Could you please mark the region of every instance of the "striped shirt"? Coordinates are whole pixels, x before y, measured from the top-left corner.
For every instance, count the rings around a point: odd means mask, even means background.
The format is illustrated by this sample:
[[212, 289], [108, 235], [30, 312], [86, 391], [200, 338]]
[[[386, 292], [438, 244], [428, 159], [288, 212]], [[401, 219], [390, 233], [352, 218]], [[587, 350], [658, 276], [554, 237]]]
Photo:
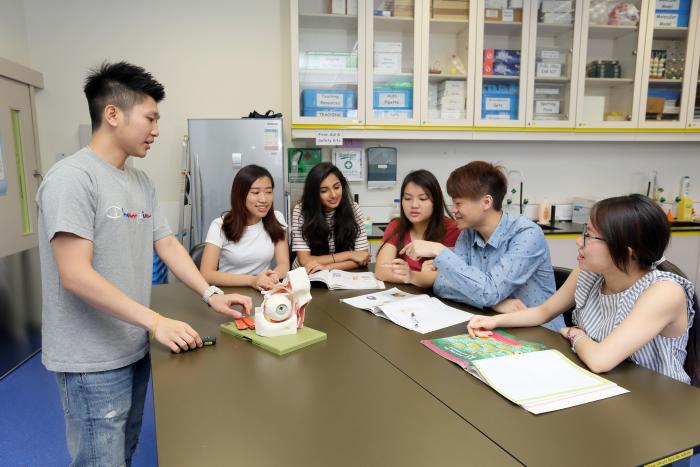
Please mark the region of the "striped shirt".
[[[302, 232], [302, 227], [304, 223], [301, 204], [297, 204], [293, 210], [292, 221], [292, 251], [311, 251], [310, 247], [307, 242], [303, 239]], [[352, 251], [369, 250], [369, 245], [364, 227], [364, 217], [358, 204], [353, 202], [353, 207], [354, 221], [357, 226], [357, 235]], [[336, 253], [335, 248], [334, 235], [335, 211], [330, 211], [325, 213], [326, 221], [329, 227], [330, 235], [328, 241], [329, 249], [329, 253]], [[300, 265], [297, 257], [292, 266], [292, 270]]]
[[673, 273], [657, 270], [652, 270], [637, 281], [630, 288], [615, 294], [605, 294], [601, 292], [604, 277], [600, 274], [580, 271], [577, 282], [575, 296], [576, 307], [572, 316], [573, 322], [582, 329], [596, 342], [601, 342], [629, 315], [640, 295], [653, 284], [660, 281], [672, 281], [682, 286], [686, 293], [688, 314], [688, 327], [683, 335], [676, 337], [667, 337], [657, 335], [628, 358], [638, 365], [685, 383], [690, 383], [690, 378], [683, 368], [686, 356], [686, 347], [688, 340], [688, 332], [692, 324], [694, 315], [693, 304], [694, 287], [690, 281]]

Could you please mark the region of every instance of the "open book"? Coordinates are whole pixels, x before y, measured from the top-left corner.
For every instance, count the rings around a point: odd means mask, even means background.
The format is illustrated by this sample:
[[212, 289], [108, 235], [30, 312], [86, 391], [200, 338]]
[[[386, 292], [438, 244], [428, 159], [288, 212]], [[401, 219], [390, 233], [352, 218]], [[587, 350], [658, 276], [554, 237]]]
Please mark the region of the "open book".
[[309, 274], [309, 280], [312, 282], [320, 282], [326, 285], [328, 289], [332, 290], [341, 289], [356, 290], [379, 289], [384, 289], [386, 285], [381, 281], [376, 279], [373, 272], [351, 272], [334, 269], [332, 270], [322, 270]]
[[474, 315], [470, 313], [446, 305], [436, 298], [424, 294], [418, 295], [410, 294], [402, 291], [397, 288], [393, 288], [388, 290], [371, 294], [340, 300], [352, 306], [370, 311], [374, 314], [387, 319], [407, 329], [418, 332], [423, 334], [468, 321]]
[[500, 330], [496, 330], [493, 335], [487, 338], [472, 338], [467, 335], [459, 335], [445, 338], [420, 341], [427, 347], [441, 356], [455, 363], [491, 387], [503, 396], [534, 414], [539, 414], [575, 406], [619, 395], [629, 391], [611, 382], [580, 367], [559, 352], [553, 349], [546, 350], [543, 344], [525, 341]]

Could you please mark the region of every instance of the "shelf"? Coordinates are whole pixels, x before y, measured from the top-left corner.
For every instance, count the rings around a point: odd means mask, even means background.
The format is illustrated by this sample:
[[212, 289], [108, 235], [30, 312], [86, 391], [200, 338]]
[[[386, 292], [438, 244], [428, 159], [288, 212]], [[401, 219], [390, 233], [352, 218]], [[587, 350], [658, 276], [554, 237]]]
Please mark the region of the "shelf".
[[336, 70], [314, 69], [299, 69], [299, 80], [301, 84], [323, 84], [346, 85], [357, 85], [358, 72], [356, 69], [348, 70]]
[[468, 29], [469, 22], [467, 20], [445, 19], [430, 19], [430, 33], [446, 33], [457, 34]]
[[459, 80], [463, 81], [467, 79], [466, 75], [462, 75], [460, 74], [456, 75], [442, 74], [428, 74], [429, 80], [431, 82], [440, 82], [450, 80]]
[[358, 26], [358, 20], [357, 16], [317, 13], [319, 14], [299, 14], [299, 27], [303, 29], [326, 29], [335, 30], [339, 29], [346, 30], [357, 30]]
[[568, 82], [570, 81], [570, 77], [535, 77], [535, 81], [542, 82]]
[[499, 81], [516, 81], [516, 82], [520, 80], [520, 76], [506, 76], [498, 75], [488, 76], [484, 75], [483, 78], [484, 81], [488, 80]]
[[374, 24], [374, 31], [396, 32], [413, 33], [415, 21], [413, 17], [395, 17], [373, 16]]
[[654, 29], [653, 40], [666, 39], [684, 39], [688, 37], [689, 27], [655, 27]]
[[660, 85], [667, 87], [682, 86], [684, 80], [680, 79], [656, 79], [650, 78], [649, 80], [649, 84]]
[[604, 87], [612, 87], [616, 86], [633, 84], [634, 80], [631, 78], [592, 78], [586, 77], [586, 87], [597, 87], [595, 88]]
[[639, 31], [639, 26], [626, 26], [604, 25], [589, 25], [589, 39], [616, 39]]
[[484, 34], [487, 35], [492, 34], [512, 36], [520, 36], [522, 29], [522, 22], [496, 22], [484, 21]]
[[573, 35], [574, 25], [572, 24], [551, 24], [537, 23], [537, 33], [538, 37], [555, 37], [559, 36], [563, 34], [572, 33]]

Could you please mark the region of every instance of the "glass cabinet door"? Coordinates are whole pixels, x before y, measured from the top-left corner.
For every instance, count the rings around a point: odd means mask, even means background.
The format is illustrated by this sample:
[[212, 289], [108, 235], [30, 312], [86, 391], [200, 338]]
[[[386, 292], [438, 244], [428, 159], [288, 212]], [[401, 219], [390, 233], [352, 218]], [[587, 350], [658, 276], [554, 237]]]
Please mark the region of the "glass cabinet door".
[[421, 124], [426, 125], [441, 125], [452, 126], [473, 124], [473, 89], [476, 28], [474, 19], [476, 10], [476, 0], [424, 0], [423, 19], [422, 81]]
[[422, 0], [367, 0], [367, 68], [368, 72], [366, 88], [367, 98], [366, 108], [368, 124], [402, 124], [413, 125], [418, 123], [419, 100], [417, 83], [419, 77], [418, 70], [420, 66], [420, 20], [422, 9]]
[[590, 0], [582, 3], [583, 25], [581, 47], [581, 59], [578, 72], [580, 79], [585, 81], [579, 87], [579, 93], [577, 105], [577, 127], [636, 127], [640, 98], [640, 77], [642, 68], [643, 37], [639, 30], [646, 20], [646, 7], [643, 0], [632, 0], [625, 2], [612, 2], [605, 0]]
[[528, 41], [530, 17], [530, 2], [497, 1], [488, 3], [479, 1], [477, 12], [478, 23], [477, 28], [475, 100], [475, 126], [523, 126], [525, 122], [525, 102], [526, 78], [528, 71]]
[[686, 119], [688, 128], [700, 128], [700, 40], [697, 39], [700, 29], [700, 2], [696, 1], [694, 7], [694, 18], [693, 22], [695, 33], [689, 37], [697, 37], [694, 46], [692, 65], [688, 82], [688, 92], [689, 96], [688, 101], [687, 117]]
[[303, 123], [364, 123], [364, 31], [363, 0], [335, 2], [327, 0], [298, 0], [292, 3], [292, 16], [297, 18], [297, 38], [294, 37], [294, 25], [292, 25], [292, 57], [298, 58], [292, 61], [292, 70], [294, 94], [293, 105], [294, 122]]
[[686, 85], [691, 78], [693, 41], [689, 25], [691, 9], [691, 3], [697, 3], [697, 0], [650, 0], [646, 26], [647, 26], [644, 63], [644, 78], [642, 90], [642, 100], [639, 119], [640, 127], [686, 127], [687, 98], [690, 88]]
[[578, 77], [574, 71], [578, 69], [578, 45], [580, 34], [581, 6], [582, 0], [539, 2], [531, 2], [533, 22], [530, 33], [530, 49], [527, 100], [527, 125], [535, 127], [573, 127], [575, 119], [575, 108]]

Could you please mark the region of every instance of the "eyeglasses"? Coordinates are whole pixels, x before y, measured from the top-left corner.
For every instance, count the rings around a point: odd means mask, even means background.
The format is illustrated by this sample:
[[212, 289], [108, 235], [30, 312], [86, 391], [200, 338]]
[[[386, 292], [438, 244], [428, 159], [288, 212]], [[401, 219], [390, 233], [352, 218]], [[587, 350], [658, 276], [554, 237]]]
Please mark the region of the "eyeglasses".
[[588, 234], [588, 228], [587, 224], [584, 224], [584, 228], [582, 233], [583, 241], [583, 246], [585, 247], [588, 239], [594, 239], [598, 240], [605, 241], [605, 239], [601, 237], [595, 236]]

